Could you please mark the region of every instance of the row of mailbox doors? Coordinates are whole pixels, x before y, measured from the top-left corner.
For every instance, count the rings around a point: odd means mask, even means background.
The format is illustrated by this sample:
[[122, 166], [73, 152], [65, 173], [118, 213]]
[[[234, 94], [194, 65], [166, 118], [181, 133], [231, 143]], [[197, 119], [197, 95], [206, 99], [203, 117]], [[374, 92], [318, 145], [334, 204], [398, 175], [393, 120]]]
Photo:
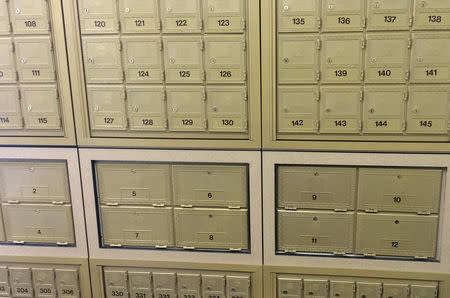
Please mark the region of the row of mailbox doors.
[[438, 298], [438, 282], [432, 282], [399, 280], [340, 277], [316, 276], [301, 276], [277, 274], [277, 298], [320, 298], [337, 297], [352, 298], [356, 296], [358, 298], [420, 298]]
[[124, 297], [182, 297], [194, 298], [201, 297], [211, 297], [250, 298], [251, 280], [250, 275], [241, 273], [211, 272], [192, 272], [188, 271], [182, 272], [152, 272], [144, 269], [134, 268], [104, 267], [103, 272], [106, 298], [110, 298], [119, 296]]
[[450, 34], [446, 32], [433, 33], [396, 33], [338, 34], [311, 35], [307, 34], [279, 34], [278, 39], [278, 84], [310, 84], [320, 81], [324, 83], [358, 83], [362, 82], [371, 83], [403, 83], [409, 81], [416, 83], [450, 83], [450, 55], [446, 49], [450, 47]]
[[277, 132], [281, 134], [306, 133], [325, 133], [336, 134], [340, 133], [389, 134], [449, 134], [450, 87], [443, 85], [428, 86], [424, 85], [396, 86], [385, 85], [381, 86], [367, 86], [363, 88], [359, 86], [323, 86], [319, 87], [315, 86], [279, 86], [277, 101]]
[[0, 266], [0, 296], [5, 297], [50, 297], [75, 298], [80, 297], [79, 275], [77, 267], [63, 266], [59, 266], [56, 268], [40, 266], [31, 268], [24, 264], [23, 266], [14, 265], [12, 266]]
[[328, 0], [278, 0], [278, 30], [282, 32], [318, 32], [320, 29], [325, 32], [346, 31], [362, 31], [366, 28], [369, 31], [392, 30], [410, 30], [411, 26], [414, 30], [423, 30], [450, 29], [450, 4], [444, 0], [400, 0], [396, 1], [382, 0], [346, 0], [342, 1]]

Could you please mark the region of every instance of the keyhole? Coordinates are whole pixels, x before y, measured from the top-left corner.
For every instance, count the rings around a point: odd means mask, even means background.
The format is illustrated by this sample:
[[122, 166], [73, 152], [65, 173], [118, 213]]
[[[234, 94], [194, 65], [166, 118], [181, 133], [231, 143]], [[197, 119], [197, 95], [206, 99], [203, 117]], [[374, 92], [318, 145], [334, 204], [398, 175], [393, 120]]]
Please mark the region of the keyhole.
[[399, 224], [400, 223], [399, 220], [395, 220], [394, 222], [395, 224]]
[[317, 200], [317, 195], [313, 194], [315, 195], [312, 195], [312, 200]]

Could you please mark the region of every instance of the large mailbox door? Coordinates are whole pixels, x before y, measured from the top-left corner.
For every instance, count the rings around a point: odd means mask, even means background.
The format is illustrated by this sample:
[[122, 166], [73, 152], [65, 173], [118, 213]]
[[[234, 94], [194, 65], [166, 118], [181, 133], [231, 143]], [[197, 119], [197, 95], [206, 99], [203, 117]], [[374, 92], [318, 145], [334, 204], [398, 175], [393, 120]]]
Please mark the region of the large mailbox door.
[[48, 34], [50, 28], [49, 11], [47, 6], [48, 0], [38, 0], [34, 1], [24, 0], [10, 0], [10, 13], [13, 30], [15, 34]]
[[359, 181], [358, 210], [377, 211], [407, 212], [426, 213], [439, 213], [439, 207], [441, 198], [442, 170], [438, 169], [402, 169], [392, 168], [388, 169], [384, 168], [360, 168], [359, 173]]
[[450, 100], [450, 89], [448, 86], [437, 85], [433, 86], [410, 86], [409, 99], [407, 105], [407, 133], [416, 134], [448, 134], [449, 130]]
[[84, 56], [84, 65], [86, 80], [87, 83], [122, 83], [124, 79], [124, 74], [121, 61], [121, 44], [118, 36], [83, 36], [82, 41]]
[[215, 166], [199, 165], [174, 165], [173, 170], [174, 200], [176, 205], [181, 206], [212, 207], [222, 207], [247, 208], [248, 191], [247, 172], [246, 166], [233, 166], [227, 165], [223, 166], [219, 165]]
[[17, 80], [17, 75], [15, 63], [14, 52], [14, 46], [11, 37], [0, 37], [0, 51], [3, 55], [0, 55], [0, 83], [15, 83]]
[[54, 82], [56, 78], [55, 66], [53, 58], [54, 54], [52, 42], [49, 36], [42, 36], [38, 37], [15, 37], [14, 39], [16, 55], [16, 60], [19, 78], [20, 82], [30, 83], [37, 82]]
[[128, 115], [130, 122], [130, 130], [135, 131], [165, 131], [167, 128], [166, 101], [166, 97], [165, 92], [162, 86], [127, 86], [126, 88], [128, 111]]
[[319, 209], [338, 210], [342, 211], [347, 210], [354, 210], [355, 206], [356, 188], [356, 168], [323, 167], [308, 167], [286, 166], [279, 166], [277, 169], [277, 200], [279, 208], [294, 209]]
[[163, 79], [162, 45], [161, 37], [133, 36], [123, 36], [121, 37], [123, 52], [123, 63], [125, 71], [125, 76], [127, 83], [160, 83]]
[[19, 129], [23, 128], [23, 120], [21, 110], [21, 105], [19, 95], [19, 89], [15, 86], [0, 86], [0, 130]]
[[9, 268], [9, 270], [12, 292], [12, 297], [28, 297], [30, 298], [35, 297], [34, 294], [32, 282], [32, 277], [31, 273], [30, 268], [16, 267]]
[[[3, 203], [2, 206], [5, 228], [7, 242], [43, 243], [52, 244], [66, 244], [71, 245], [75, 244], [74, 230], [72, 216], [72, 209], [70, 205], [64, 205], [60, 206], [39, 204], [7, 204]], [[17, 218], [21, 219], [19, 222]]]
[[0, 192], [1, 200], [5, 202], [53, 203], [70, 203], [71, 200], [69, 190], [69, 184], [67, 172], [67, 165], [63, 162], [0, 162]]
[[144, 1], [142, 0], [119, 0], [118, 2], [121, 27], [121, 33], [158, 33], [161, 25], [159, 17], [158, 2], [157, 0]]
[[317, 87], [280, 86], [278, 87], [277, 108], [277, 132], [282, 133], [317, 133], [319, 127], [318, 112], [320, 95]]
[[126, 97], [124, 89], [121, 85], [96, 85], [87, 87], [87, 96], [89, 108], [89, 113], [91, 130], [126, 130], [128, 125], [126, 114]]
[[357, 87], [327, 87], [321, 87], [321, 98], [320, 121], [320, 132], [327, 133], [343, 134], [344, 133], [360, 133], [362, 124], [361, 117], [361, 105], [363, 98], [363, 92], [361, 88]]
[[239, 86], [228, 87], [214, 86], [206, 86], [207, 100], [208, 130], [216, 132], [247, 132], [248, 129], [247, 110], [248, 103], [247, 90], [246, 86], [239, 87]]
[[80, 25], [82, 34], [112, 33], [117, 33], [119, 30], [119, 22], [117, 16], [117, 0], [78, 0], [79, 7]]
[[206, 131], [206, 122], [205, 107], [206, 95], [204, 87], [198, 86], [188, 86], [186, 87], [178, 86], [166, 88], [168, 112], [168, 116], [169, 130], [174, 131]]
[[384, 85], [383, 86], [369, 87], [365, 87], [363, 110], [363, 132], [371, 134], [402, 134], [406, 128], [405, 116], [406, 102], [408, 94], [407, 89], [403, 87], [392, 87]]
[[33, 268], [32, 273], [35, 295], [37, 297], [44, 297], [49, 298], [51, 297], [56, 298], [57, 294], [55, 284], [55, 272], [53, 269], [41, 268]]
[[317, 83], [319, 76], [319, 37], [316, 35], [289, 35], [283, 34], [278, 36], [278, 82], [282, 84], [295, 84], [308, 83], [312, 84]]
[[160, 2], [162, 18], [163, 30], [164, 33], [197, 33], [201, 32], [202, 27], [201, 8], [201, 0], [161, 0]]
[[8, 7], [8, 0], [0, 0], [0, 35], [9, 35], [11, 32], [11, 24], [9, 16]]
[[383, 34], [367, 34], [367, 41], [365, 79], [369, 83], [403, 83], [409, 78], [409, 57], [410, 37], [409, 33], [390, 33], [385, 33]]
[[134, 205], [157, 205], [159, 206], [170, 205], [171, 201], [170, 196], [171, 195], [169, 165], [159, 164], [145, 164], [131, 163], [133, 164], [122, 163], [96, 162], [98, 194], [101, 204], [105, 204]]
[[166, 80], [169, 83], [203, 83], [204, 79], [203, 62], [203, 57], [204, 45], [201, 37], [191, 36], [172, 36], [168, 37], [164, 37], [164, 48]]
[[213, 209], [200, 208], [175, 208], [175, 225], [177, 226], [176, 235], [176, 246], [181, 248], [190, 249], [197, 249], [206, 248], [230, 250], [228, 249], [241, 250], [246, 250], [249, 248], [248, 239], [248, 210], [241, 210]]
[[246, 26], [246, 2], [239, 0], [205, 0], [203, 3], [203, 15], [205, 26], [205, 32], [209, 33], [234, 32], [243, 32]]
[[179, 297], [185, 297], [200, 298], [201, 296], [201, 289], [200, 285], [201, 283], [200, 278], [200, 274], [196, 274], [180, 273], [181, 274], [177, 274], [177, 278], [178, 292]]
[[176, 297], [176, 277], [175, 273], [153, 273], [153, 281], [154, 293], [154, 297]]
[[22, 85], [20, 88], [22, 107], [22, 111], [24, 118], [25, 128], [30, 129], [37, 129], [60, 130], [62, 124], [61, 122], [59, 96], [56, 85]]
[[415, 1], [415, 16], [414, 29], [423, 29], [427, 30], [440, 29], [450, 29], [450, 3], [446, 0], [428, 0], [424, 1]]
[[151, 272], [146, 272], [130, 271], [128, 272], [130, 292], [130, 297], [137, 297], [148, 298], [152, 297], [152, 284], [151, 280], [152, 280]]
[[320, 25], [320, 0], [278, 0], [278, 32], [315, 32], [319, 31]]
[[365, 26], [365, 0], [322, 0], [323, 7], [322, 8], [323, 27], [323, 31], [362, 31]]
[[412, 1], [408, 0], [399, 0], [395, 1], [385, 0], [370, 0], [367, 2], [368, 20], [367, 27], [369, 31], [384, 30], [408, 30], [412, 24]]
[[281, 251], [316, 252], [339, 254], [349, 253], [353, 252], [353, 222], [354, 212], [348, 212], [310, 211], [289, 211], [281, 210], [277, 212], [278, 220], [278, 225], [277, 229], [278, 233], [277, 245], [277, 249]]
[[172, 208], [168, 207], [161, 208], [149, 207], [120, 207], [101, 206], [101, 221], [103, 236], [103, 244], [106, 246], [136, 246], [169, 247], [173, 246], [173, 231]]
[[108, 269], [104, 268], [104, 277], [106, 292], [106, 298], [123, 297], [128, 297], [129, 292], [128, 291], [128, 276], [127, 271], [123, 270]]
[[436, 254], [438, 223], [438, 215], [423, 216], [419, 215], [397, 214], [372, 214], [358, 213], [357, 220], [356, 243], [356, 254], [373, 255], [397, 256], [421, 258], [435, 258]]
[[303, 281], [301, 277], [285, 276], [281, 275], [277, 277], [277, 287], [278, 297], [281, 298], [302, 298]]
[[361, 34], [328, 34], [322, 36], [321, 76], [322, 82], [327, 83], [360, 83], [363, 79], [363, 49], [365, 45], [364, 39]]
[[450, 51], [446, 51], [450, 46], [450, 33], [413, 33], [411, 70], [412, 72], [411, 77], [411, 81], [415, 83], [450, 83]]
[[79, 275], [77, 269], [56, 269], [55, 271], [57, 291], [58, 291], [58, 297], [65, 298], [77, 298], [80, 296]]

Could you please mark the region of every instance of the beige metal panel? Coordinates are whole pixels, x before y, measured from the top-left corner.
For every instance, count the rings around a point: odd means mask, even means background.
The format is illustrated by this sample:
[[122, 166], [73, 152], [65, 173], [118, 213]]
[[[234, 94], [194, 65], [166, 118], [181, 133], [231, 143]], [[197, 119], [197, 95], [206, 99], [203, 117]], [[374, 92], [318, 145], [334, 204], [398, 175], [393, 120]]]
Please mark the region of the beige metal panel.
[[121, 44], [118, 36], [110, 35], [106, 36], [82, 36], [82, 43], [84, 59], [84, 66], [86, 81], [88, 83], [121, 83], [124, 79], [124, 75], [121, 60]]
[[194, 298], [201, 297], [201, 285], [200, 274], [186, 273], [177, 273], [177, 292], [179, 297], [192, 297]]
[[303, 285], [303, 281], [301, 277], [292, 276], [288, 275], [284, 276], [280, 274], [277, 278], [277, 288], [278, 298], [301, 298], [302, 296]]
[[130, 297], [143, 298], [147, 298], [152, 297], [152, 284], [151, 280], [152, 280], [151, 272], [146, 272], [132, 271], [128, 271], [129, 285], [130, 293]]
[[[362, 34], [325, 34], [321, 36], [322, 41], [321, 50], [321, 78], [323, 83], [360, 83], [363, 79], [363, 49], [365, 46], [364, 38]], [[343, 2], [350, 1], [351, 0], [347, 0]]]
[[281, 210], [277, 212], [278, 219], [277, 250], [285, 251], [312, 252], [324, 252], [338, 254], [350, 253], [353, 252], [353, 240], [354, 212], [345, 212], [311, 211], [287, 211]]
[[[7, 242], [32, 243], [71, 245], [75, 244], [74, 228], [73, 223], [72, 210], [70, 205], [61, 206], [57, 205], [31, 204], [9, 204], [3, 203], [2, 206], [6, 237]], [[17, 218], [21, 219], [19, 222]]]
[[169, 165], [159, 164], [120, 163], [96, 162], [97, 180], [98, 194], [101, 204], [138, 205], [159, 205], [157, 206], [171, 205], [171, 198]]
[[246, 250], [249, 248], [248, 219], [248, 210], [236, 210], [196, 208], [175, 208], [176, 246], [188, 249], [197, 249], [206, 248], [217, 249]]
[[104, 277], [106, 292], [106, 298], [119, 297], [129, 297], [128, 286], [128, 275], [126, 270], [119, 270], [114, 268], [112, 269], [104, 269]]
[[207, 83], [245, 83], [247, 76], [246, 58], [247, 54], [246, 41], [245, 36], [239, 35], [207, 35], [204, 37], [205, 49], [205, 70]]
[[[1, 207], [0, 205], [0, 241], [2, 242], [6, 241], [5, 236], [4, 226], [3, 221], [3, 217]], [[1, 282], [0, 281], [0, 285], [1, 287]], [[1, 292], [1, 288], [0, 289], [0, 294]], [[0, 269], [0, 273], [1, 275], [1, 271]]]
[[407, 212], [426, 213], [439, 213], [439, 208], [441, 197], [442, 170], [434, 169], [383, 168], [359, 168], [358, 205], [358, 210], [379, 211]]
[[228, 275], [226, 277], [226, 293], [227, 297], [231, 297], [250, 298], [251, 282], [251, 277], [248, 275], [244, 276]]
[[159, 33], [161, 25], [159, 14], [158, 1], [156, 0], [145, 1], [139, 0], [119, 0], [118, 3], [119, 13], [122, 33]]
[[436, 258], [437, 237], [438, 227], [438, 216], [433, 215], [427, 216], [400, 214], [371, 214], [357, 213], [356, 246], [356, 253], [360, 254], [371, 255], [399, 256], [421, 258]]
[[206, 123], [205, 106], [206, 94], [203, 86], [168, 86], [166, 88], [168, 115], [168, 123], [170, 131], [182, 131], [186, 132], [191, 131], [206, 131]]
[[277, 109], [277, 132], [282, 133], [317, 133], [319, 128], [318, 112], [320, 95], [318, 87], [314, 86], [298, 87], [300, 86], [278, 86]]
[[11, 32], [11, 24], [8, 11], [8, 0], [0, 0], [0, 35], [9, 35]]
[[406, 128], [406, 101], [408, 97], [408, 92], [405, 86], [393, 86], [379, 85], [377, 86], [366, 86], [364, 90], [363, 117], [363, 132], [370, 134], [402, 134]]
[[445, 49], [450, 48], [450, 32], [436, 33], [432, 33], [413, 33], [411, 64], [411, 81], [417, 83], [450, 83], [450, 52]]
[[50, 25], [48, 8], [47, 6], [48, 0], [38, 0], [34, 1], [24, 0], [10, 0], [10, 14], [13, 30], [15, 34], [45, 34], [49, 33]]
[[135, 131], [165, 131], [167, 128], [166, 101], [165, 91], [163, 86], [127, 86], [126, 89], [128, 114], [130, 130]]
[[315, 35], [282, 34], [278, 36], [278, 83], [285, 84], [302, 83], [300, 84], [307, 83], [312, 84], [317, 82], [319, 78], [319, 53], [320, 43], [319, 36]]
[[407, 134], [448, 134], [449, 130], [450, 102], [450, 87], [448, 86], [437, 85], [429, 86], [422, 85], [422, 86], [415, 85], [409, 87], [409, 99], [407, 105]]
[[32, 82], [54, 82], [56, 78], [55, 66], [53, 59], [54, 53], [52, 41], [49, 36], [41, 36], [39, 37], [15, 37], [14, 40], [19, 81], [27, 83]]
[[32, 274], [34, 287], [35, 297], [57, 297], [57, 294], [55, 284], [55, 272], [53, 269], [45, 268], [32, 268]]
[[56, 283], [58, 293], [58, 297], [65, 298], [73, 298], [80, 297], [79, 274], [76, 269], [70, 269], [55, 269], [55, 273]]
[[175, 273], [161, 272], [154, 272], [153, 275], [153, 280], [154, 296], [157, 297], [176, 297], [176, 277]]
[[90, 126], [91, 130], [126, 130], [128, 125], [126, 115], [126, 97], [124, 89], [122, 85], [91, 85], [87, 87], [87, 96], [89, 108]]
[[7, 267], [5, 266], [0, 266], [0, 296], [5, 297], [9, 297], [11, 294], [11, 289], [9, 279], [9, 272]]
[[388, 298], [392, 297], [399, 298], [408, 298], [409, 296], [409, 285], [407, 284], [399, 284], [383, 283], [383, 298]]
[[365, 26], [365, 0], [345, 0], [341, 1], [331, 0], [322, 0], [322, 5], [323, 31], [362, 31]]
[[353, 297], [356, 290], [356, 286], [354, 281], [346, 280], [335, 280], [331, 279], [330, 282], [330, 297], [348, 297], [352, 298]]
[[412, 24], [412, 1], [408, 0], [399, 0], [395, 1], [383, 0], [369, 0], [367, 3], [367, 30], [373, 31], [378, 30], [408, 30]]
[[361, 119], [361, 103], [363, 99], [363, 91], [361, 87], [345, 86], [337, 86], [335, 87], [327, 86], [325, 87], [321, 87], [321, 97], [320, 120], [320, 132], [325, 133], [333, 133], [337, 134], [352, 133], [360, 133], [362, 124]]
[[30, 268], [18, 267], [9, 267], [9, 272], [12, 291], [12, 297], [35, 297], [33, 290], [31, 273]]
[[207, 0], [203, 2], [203, 17], [205, 28], [205, 32], [210, 33], [214, 33], [243, 32], [246, 27], [246, 1], [236, 0], [230, 0], [226, 1], [220, 0]]
[[314, 209], [349, 210], [354, 210], [355, 206], [356, 188], [356, 168], [332, 167], [309, 167], [279, 166], [277, 171], [277, 200], [278, 208], [295, 209]]
[[36, 130], [62, 130], [62, 124], [60, 112], [59, 97], [57, 86], [52, 84], [53, 85], [21, 85], [20, 92], [22, 107], [22, 112], [24, 119], [25, 128]]
[[248, 205], [248, 186], [247, 167], [244, 165], [235, 166], [229, 165], [173, 165], [174, 204], [178, 206], [184, 206], [188, 205], [198, 207], [223, 207], [246, 208]]
[[200, 0], [161, 0], [160, 2], [163, 30], [164, 33], [188, 33], [201, 32], [202, 26], [201, 9], [201, 5]]
[[369, 83], [404, 83], [409, 77], [409, 50], [411, 41], [409, 32], [407, 33], [399, 33], [367, 34], [367, 45], [365, 67], [365, 81]]
[[320, 8], [320, 0], [278, 0], [278, 32], [318, 32], [321, 25]]
[[426, 285], [415, 284], [411, 284], [410, 286], [410, 290], [411, 298], [426, 298], [428, 297], [433, 298], [437, 298], [438, 296], [438, 286]]
[[78, 3], [79, 13], [81, 32], [84, 34], [109, 33], [115, 33], [119, 31], [119, 24], [117, 16], [117, 0], [79, 0]]
[[169, 247], [174, 246], [173, 233], [172, 208], [138, 207], [118, 207], [100, 206], [101, 216], [101, 224], [103, 235], [103, 245], [108, 246], [146, 246]]
[[363, 281], [355, 283], [357, 284], [356, 291], [356, 295], [357, 297], [376, 298], [380, 298], [382, 293], [383, 288], [382, 283], [374, 282], [366, 282]]
[[14, 54], [14, 46], [11, 37], [0, 37], [0, 51], [2, 54], [0, 57], [0, 83], [14, 83], [17, 81], [17, 77]]
[[212, 297], [225, 298], [225, 276], [221, 275], [210, 275], [202, 274], [202, 293], [204, 297]]
[[415, 14], [414, 29], [424, 30], [441, 29], [450, 29], [450, 3], [446, 0], [429, 0], [421, 1], [415, 0]]
[[121, 39], [123, 51], [123, 65], [125, 73], [126, 83], [162, 83], [164, 76], [163, 71], [162, 50], [162, 42], [160, 37], [146, 36], [122, 36]]
[[17, 86], [0, 86], [0, 130], [18, 129], [22, 129], [24, 124], [23, 123], [19, 93]]
[[[203, 41], [201, 36], [163, 36], [164, 44], [164, 56], [165, 62], [166, 82], [171, 83], [202, 83], [204, 80], [203, 61], [202, 54], [204, 47]], [[190, 1], [183, 0], [187, 3]]]
[[207, 105], [208, 130], [212, 132], [248, 132], [248, 105], [247, 86], [213, 86], [209, 85], [206, 87]]
[[9, 202], [50, 203], [70, 203], [69, 183], [68, 179], [67, 166], [65, 162], [12, 162], [6, 161], [0, 163], [0, 197], [3, 202]]
[[303, 289], [303, 293], [305, 298], [328, 298], [329, 292], [329, 282], [328, 280], [320, 279], [304, 279], [303, 282], [304, 285]]

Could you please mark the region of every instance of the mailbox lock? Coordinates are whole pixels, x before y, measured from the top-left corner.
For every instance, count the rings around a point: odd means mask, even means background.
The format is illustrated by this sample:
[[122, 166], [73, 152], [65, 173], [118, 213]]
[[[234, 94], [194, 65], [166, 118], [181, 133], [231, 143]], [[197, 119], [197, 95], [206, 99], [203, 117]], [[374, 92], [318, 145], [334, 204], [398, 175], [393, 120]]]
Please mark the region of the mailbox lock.
[[172, 8], [171, 7], [167, 7], [166, 11], [167, 9], [167, 12], [171, 12], [172, 10]]
[[318, 217], [316, 216], [314, 216], [313, 219], [313, 221], [318, 221]]
[[[314, 176], [319, 176], [319, 174], [320, 173], [316, 172], [315, 171]], [[326, 109], [329, 110], [331, 109]], [[329, 111], [328, 110], [328, 112], [329, 112]]]
[[283, 6], [283, 10], [286, 11], [290, 10], [289, 9], [289, 7], [290, 6], [287, 5]]
[[399, 224], [401, 222], [399, 220], [395, 220], [394, 222], [395, 224]]
[[21, 11], [18, 7], [15, 12], [16, 14], [20, 14], [21, 12]]
[[370, 113], [374, 113], [375, 111], [375, 109], [374, 108], [370, 108], [369, 111]]
[[130, 8], [125, 8], [125, 12], [128, 12], [126, 13], [130, 12]]
[[284, 59], [283, 57], [283, 62], [285, 63], [289, 63], [289, 58], [285, 57]]
[[422, 1], [420, 4], [420, 6], [424, 8], [425, 7], [427, 6], [427, 2], [426, 1]]
[[209, 6], [209, 9], [212, 13], [215, 9], [214, 6]]

